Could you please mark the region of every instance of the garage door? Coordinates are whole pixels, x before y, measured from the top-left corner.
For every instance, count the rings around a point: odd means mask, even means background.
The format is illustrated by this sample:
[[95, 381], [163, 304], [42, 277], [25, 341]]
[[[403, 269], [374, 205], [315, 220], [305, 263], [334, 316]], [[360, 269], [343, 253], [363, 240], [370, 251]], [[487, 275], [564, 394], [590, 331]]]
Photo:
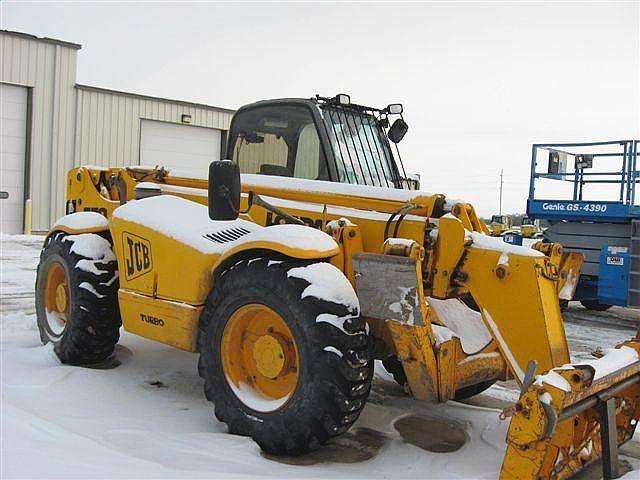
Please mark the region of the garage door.
[[221, 130], [155, 121], [142, 120], [141, 131], [140, 165], [163, 166], [171, 170], [176, 174], [201, 178], [207, 178], [209, 165], [211, 161], [220, 159], [221, 135]]
[[0, 193], [0, 230], [4, 233], [23, 233], [24, 183], [26, 140], [27, 99], [27, 88], [0, 84]]

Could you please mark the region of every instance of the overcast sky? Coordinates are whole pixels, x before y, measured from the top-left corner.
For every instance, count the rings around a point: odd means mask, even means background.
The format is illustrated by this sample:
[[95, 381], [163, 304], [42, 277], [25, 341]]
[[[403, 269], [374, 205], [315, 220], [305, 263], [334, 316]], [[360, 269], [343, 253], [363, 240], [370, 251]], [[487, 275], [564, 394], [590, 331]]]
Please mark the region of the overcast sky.
[[459, 3], [365, 4], [153, 3], [19, 3], [4, 1], [0, 4], [2, 28], [81, 43], [77, 79], [79, 83], [234, 108], [259, 99], [349, 92], [354, 102], [379, 106], [402, 101], [410, 131], [400, 146], [407, 170], [421, 174], [423, 189], [466, 199], [488, 216], [498, 208], [499, 169], [504, 169], [505, 182], [504, 209], [508, 212], [524, 212], [528, 186], [531, 142], [586, 141], [640, 137], [640, 2], [574, 3]]

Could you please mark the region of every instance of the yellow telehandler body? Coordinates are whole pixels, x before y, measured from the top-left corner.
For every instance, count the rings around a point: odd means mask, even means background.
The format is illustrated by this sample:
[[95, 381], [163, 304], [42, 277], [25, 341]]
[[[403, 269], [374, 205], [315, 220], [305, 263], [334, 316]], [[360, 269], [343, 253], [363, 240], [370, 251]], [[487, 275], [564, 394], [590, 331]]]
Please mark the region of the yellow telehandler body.
[[[382, 111], [344, 103], [338, 98], [299, 101], [310, 108], [323, 158], [328, 161], [328, 179], [290, 176], [298, 167], [259, 165], [259, 148], [273, 148], [268, 132], [275, 131], [295, 116], [293, 100], [256, 103], [239, 111], [230, 130], [229, 155], [242, 172], [236, 207], [232, 202], [233, 181], [219, 181], [213, 164], [208, 180], [182, 177], [161, 168], [76, 168], [69, 172], [67, 188], [67, 218], [93, 211], [108, 219], [108, 223], [61, 221], [48, 236], [101, 234], [112, 243], [119, 271], [118, 304], [125, 330], [189, 351], [203, 351], [208, 302], [224, 302], [216, 293], [217, 285], [240, 268], [250, 269], [251, 262], [326, 261], [343, 273], [357, 296], [360, 317], [366, 321], [369, 355], [382, 361], [416, 399], [439, 403], [476, 394], [496, 381], [514, 379], [521, 388], [520, 400], [503, 414], [511, 418], [501, 479], [567, 478], [603, 455], [610, 475], [615, 474], [617, 446], [631, 438], [640, 414], [640, 338], [636, 337], [587, 363], [571, 363], [558, 295], [580, 267], [580, 259], [566, 257], [560, 245], [538, 243], [532, 248], [512, 246], [493, 236], [469, 203], [448, 200], [444, 195], [403, 189], [398, 167], [375, 167], [372, 154], [361, 155], [372, 127], [394, 112], [394, 104]], [[279, 397], [277, 392], [303, 382], [304, 346], [291, 323], [287, 328], [237, 307], [222, 335], [220, 363], [233, 392], [242, 400], [243, 381], [260, 383], [247, 367], [240, 368], [234, 354], [252, 364], [268, 386], [260, 391], [274, 401], [283, 397], [290, 405], [291, 392]], [[374, 167], [394, 178], [394, 185], [362, 180]], [[260, 329], [247, 354], [241, 333], [253, 321]], [[317, 319], [344, 327], [352, 318], [321, 312]], [[225, 220], [210, 212], [228, 199], [235, 215]], [[252, 435], [267, 450], [260, 434], [237, 427], [235, 432]], [[362, 176], [347, 166], [357, 156]], [[338, 126], [352, 135], [340, 140]], [[251, 416], [264, 411], [252, 404]], [[263, 109], [270, 109], [264, 117], [254, 119]], [[395, 123], [386, 134], [393, 140]], [[354, 132], [359, 129], [368, 130], [360, 138]], [[204, 362], [199, 369], [216, 368]], [[347, 156], [349, 141], [355, 149]], [[342, 422], [348, 427], [357, 417]], [[291, 445], [285, 451], [300, 453]]]

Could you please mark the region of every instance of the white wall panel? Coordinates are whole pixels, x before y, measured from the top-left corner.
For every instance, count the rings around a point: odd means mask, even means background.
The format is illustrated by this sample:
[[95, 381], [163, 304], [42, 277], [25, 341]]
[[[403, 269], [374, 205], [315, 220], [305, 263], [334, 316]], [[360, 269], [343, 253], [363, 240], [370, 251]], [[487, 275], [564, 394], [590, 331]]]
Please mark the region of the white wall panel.
[[31, 91], [31, 106], [30, 119], [27, 129], [29, 136], [28, 162], [30, 166], [29, 190], [28, 195], [33, 201], [33, 217], [32, 222], [34, 230], [47, 230], [55, 219], [64, 214], [64, 201], [66, 181], [66, 171], [73, 166], [73, 133], [75, 126], [75, 92], [76, 62], [78, 45], [46, 39], [40, 39], [27, 35], [8, 32], [0, 32], [0, 82], [15, 85], [29, 87]]
[[0, 233], [23, 233], [24, 183], [24, 178], [26, 154], [27, 122], [27, 105], [28, 93], [26, 88], [3, 84], [0, 84], [0, 191], [6, 192], [8, 198], [0, 200]]

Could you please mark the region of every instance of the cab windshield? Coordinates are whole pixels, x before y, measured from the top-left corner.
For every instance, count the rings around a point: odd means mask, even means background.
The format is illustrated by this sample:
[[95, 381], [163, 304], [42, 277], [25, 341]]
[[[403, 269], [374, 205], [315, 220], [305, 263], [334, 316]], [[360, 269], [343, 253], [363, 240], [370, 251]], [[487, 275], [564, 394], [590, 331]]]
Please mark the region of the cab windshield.
[[328, 106], [320, 106], [335, 159], [339, 182], [375, 186], [394, 187], [394, 172], [392, 156], [388, 144], [385, 140], [384, 133], [373, 115], [344, 108]]

